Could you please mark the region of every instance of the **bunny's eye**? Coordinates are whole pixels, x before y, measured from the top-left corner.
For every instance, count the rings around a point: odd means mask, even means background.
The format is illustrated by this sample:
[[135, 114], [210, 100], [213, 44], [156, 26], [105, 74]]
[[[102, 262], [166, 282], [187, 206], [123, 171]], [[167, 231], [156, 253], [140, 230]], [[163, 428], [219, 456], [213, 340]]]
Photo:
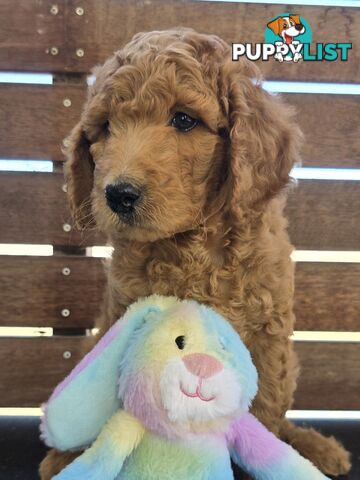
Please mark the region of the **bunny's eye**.
[[225, 350], [226, 350], [226, 345], [225, 340], [221, 337], [219, 337], [219, 343], [222, 349]]
[[185, 347], [185, 336], [178, 336], [175, 340], [175, 342], [177, 346], [180, 350], [183, 350]]

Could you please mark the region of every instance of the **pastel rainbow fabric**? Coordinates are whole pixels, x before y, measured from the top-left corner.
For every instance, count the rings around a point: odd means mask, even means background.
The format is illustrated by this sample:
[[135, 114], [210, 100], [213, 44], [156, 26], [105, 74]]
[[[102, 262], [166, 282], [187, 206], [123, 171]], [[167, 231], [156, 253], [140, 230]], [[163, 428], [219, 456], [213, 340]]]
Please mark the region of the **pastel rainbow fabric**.
[[[248, 350], [235, 331], [226, 320], [210, 308], [192, 301], [181, 301], [173, 297], [163, 297], [154, 295], [135, 303], [56, 389], [45, 406], [41, 429], [42, 437], [47, 445], [61, 450], [87, 448], [78, 458], [53, 479], [60, 480], [233, 480], [231, 459], [258, 480], [321, 480], [327, 478], [309, 462], [267, 430], [248, 410], [257, 391], [257, 373]], [[204, 376], [203, 383], [210, 400], [205, 402], [203, 396], [183, 395], [180, 387], [183, 380], [188, 388], [199, 379], [187, 370], [184, 359], [186, 355], [202, 358], [211, 358], [222, 368], [212, 375]], [[175, 341], [180, 336], [186, 339], [184, 348], [179, 349]]]

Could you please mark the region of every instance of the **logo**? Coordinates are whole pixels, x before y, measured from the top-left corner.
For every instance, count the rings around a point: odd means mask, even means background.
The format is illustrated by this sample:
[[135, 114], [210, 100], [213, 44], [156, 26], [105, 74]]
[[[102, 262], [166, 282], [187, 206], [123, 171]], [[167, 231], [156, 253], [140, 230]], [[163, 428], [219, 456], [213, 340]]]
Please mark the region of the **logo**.
[[281, 63], [289, 62], [298, 63], [301, 61], [333, 61], [337, 60], [344, 61], [348, 61], [349, 50], [353, 49], [351, 43], [320, 43], [312, 44], [312, 31], [310, 25], [305, 18], [299, 15], [290, 13], [283, 13], [273, 18], [266, 26], [264, 34], [265, 39], [265, 43], [232, 43], [232, 60], [237, 61], [243, 56], [253, 61], [260, 60], [267, 61], [272, 57], [277, 61]]
[[303, 58], [303, 47], [305, 43], [310, 44], [312, 41], [312, 33], [309, 25], [306, 20], [297, 15], [288, 15], [284, 14], [277, 17], [267, 24], [267, 28], [265, 30], [265, 43], [275, 45], [277, 50], [273, 57], [280, 62], [286, 61], [288, 62], [292, 61], [296, 63]]

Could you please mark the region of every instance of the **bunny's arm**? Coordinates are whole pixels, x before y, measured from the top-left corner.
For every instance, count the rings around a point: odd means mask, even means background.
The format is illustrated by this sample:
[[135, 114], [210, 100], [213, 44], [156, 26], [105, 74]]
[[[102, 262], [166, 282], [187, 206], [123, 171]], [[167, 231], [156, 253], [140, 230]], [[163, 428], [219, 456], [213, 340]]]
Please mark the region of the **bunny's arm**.
[[115, 479], [121, 470], [124, 461], [136, 448], [139, 444], [144, 434], [144, 427], [137, 419], [124, 411], [120, 410], [114, 414], [104, 427], [98, 437], [91, 446], [80, 456], [76, 459], [61, 472], [52, 479], [55, 480], [111, 480]]
[[292, 447], [278, 439], [275, 435], [270, 432], [251, 414], [247, 413], [233, 423], [227, 437], [229, 448], [233, 461], [250, 474], [257, 480], [323, 480], [329, 478], [324, 475], [309, 461], [304, 458], [296, 451]]

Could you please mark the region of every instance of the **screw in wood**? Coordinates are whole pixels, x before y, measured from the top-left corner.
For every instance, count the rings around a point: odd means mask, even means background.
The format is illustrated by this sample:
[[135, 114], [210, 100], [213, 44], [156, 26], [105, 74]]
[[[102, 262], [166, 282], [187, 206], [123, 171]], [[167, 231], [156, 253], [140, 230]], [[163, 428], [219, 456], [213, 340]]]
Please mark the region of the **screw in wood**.
[[54, 4], [55, 5], [52, 5], [50, 9], [50, 13], [53, 15], [57, 15], [59, 13], [59, 9], [58, 5]]
[[53, 56], [54, 56], [58, 55], [59, 51], [59, 49], [55, 46], [52, 47], [48, 50], [46, 51], [49, 53]]
[[78, 16], [80, 16], [84, 15], [84, 8], [82, 7], [76, 7], [75, 11]]
[[71, 106], [72, 104], [71, 100], [69, 98], [65, 98], [64, 100], [63, 98], [63, 103], [64, 107], [68, 107], [67, 108]]
[[83, 57], [85, 53], [84, 50], [85, 49], [79, 48], [76, 51], [76, 56], [79, 57]]

